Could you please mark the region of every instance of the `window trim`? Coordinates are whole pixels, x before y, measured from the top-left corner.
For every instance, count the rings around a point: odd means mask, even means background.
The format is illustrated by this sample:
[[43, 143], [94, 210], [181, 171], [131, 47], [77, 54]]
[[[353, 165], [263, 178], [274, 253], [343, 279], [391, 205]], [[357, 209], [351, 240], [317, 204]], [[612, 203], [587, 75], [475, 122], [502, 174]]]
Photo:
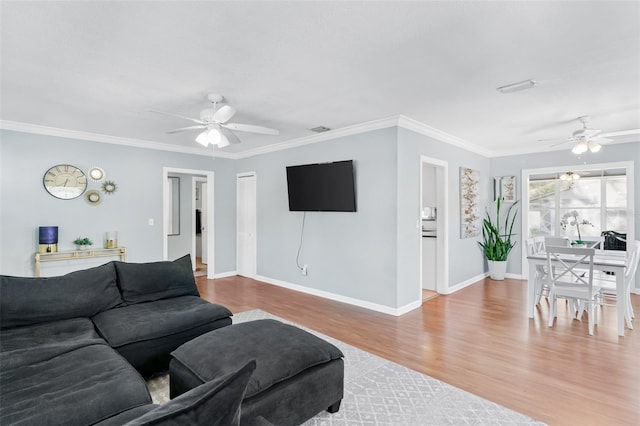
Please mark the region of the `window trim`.
[[520, 215], [521, 219], [521, 228], [520, 233], [523, 237], [520, 242], [521, 248], [521, 270], [525, 279], [528, 277], [528, 263], [526, 257], [526, 240], [525, 236], [528, 235], [528, 214], [523, 213], [529, 211], [529, 179], [530, 175], [557, 173], [563, 173], [569, 170], [576, 172], [603, 169], [625, 168], [627, 179], [627, 222], [628, 226], [627, 233], [627, 239], [631, 241], [635, 241], [635, 221], [634, 212], [635, 208], [634, 175], [634, 161], [604, 163], [581, 165], [569, 165], [530, 169], [522, 169], [520, 182], [521, 188], [521, 207], [523, 214]]

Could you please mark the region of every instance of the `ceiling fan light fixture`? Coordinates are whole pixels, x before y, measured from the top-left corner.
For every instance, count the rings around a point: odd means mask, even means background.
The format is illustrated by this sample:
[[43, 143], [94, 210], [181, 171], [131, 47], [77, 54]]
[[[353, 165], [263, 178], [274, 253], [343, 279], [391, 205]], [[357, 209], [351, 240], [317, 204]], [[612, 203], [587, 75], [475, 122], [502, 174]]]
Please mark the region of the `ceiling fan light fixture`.
[[566, 172], [561, 175], [560, 176], [560, 180], [568, 181], [572, 181], [580, 179], [582, 177], [578, 174], [573, 172]]
[[590, 152], [595, 153], [600, 151], [602, 147], [598, 142], [592, 140], [588, 142], [588, 148]]
[[211, 128], [199, 134], [196, 138], [196, 142], [206, 147], [210, 144], [219, 145], [221, 139], [221, 135], [218, 129], [214, 128]]
[[207, 147], [209, 144], [208, 130], [206, 130], [202, 132], [196, 137], [195, 141], [205, 147]]
[[219, 134], [219, 139], [217, 143], [218, 148], [223, 148], [230, 145], [230, 143], [228, 139], [224, 134], [220, 133]]
[[527, 80], [511, 84], [499, 87], [496, 90], [504, 94], [520, 91], [533, 88], [538, 83], [534, 80], [530, 79]]
[[587, 142], [585, 140], [581, 140], [572, 148], [572, 152], [577, 155], [584, 153], [589, 149], [588, 146]]

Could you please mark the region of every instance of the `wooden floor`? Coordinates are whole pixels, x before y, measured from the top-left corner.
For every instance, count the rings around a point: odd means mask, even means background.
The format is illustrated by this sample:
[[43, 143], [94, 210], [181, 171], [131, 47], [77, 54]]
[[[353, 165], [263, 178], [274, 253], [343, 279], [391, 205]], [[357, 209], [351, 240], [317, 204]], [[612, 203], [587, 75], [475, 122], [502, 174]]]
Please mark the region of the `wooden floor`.
[[637, 318], [633, 321], [637, 330], [626, 330], [626, 337], [616, 335], [615, 308], [605, 306], [594, 335], [588, 337], [586, 316], [583, 321], [572, 320], [563, 302], [558, 307], [558, 320], [553, 329], [546, 326], [548, 304], [544, 301], [530, 321], [525, 314], [526, 282], [521, 280], [492, 281], [487, 279], [450, 295], [444, 295], [428, 300], [421, 308], [399, 317], [391, 316], [266, 284], [242, 277], [234, 277], [212, 280], [201, 277], [196, 280], [202, 295], [207, 300], [225, 305], [234, 312], [261, 309], [336, 338], [357, 347], [426, 374], [552, 425], [640, 425], [640, 296], [632, 295]]

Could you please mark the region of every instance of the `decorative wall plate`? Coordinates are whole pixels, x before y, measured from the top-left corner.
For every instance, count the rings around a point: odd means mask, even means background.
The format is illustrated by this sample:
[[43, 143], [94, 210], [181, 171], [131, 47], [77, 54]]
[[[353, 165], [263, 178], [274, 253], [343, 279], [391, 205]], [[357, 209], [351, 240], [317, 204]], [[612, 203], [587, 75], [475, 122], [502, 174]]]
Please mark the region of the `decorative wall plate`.
[[85, 197], [86, 201], [90, 204], [92, 205], [96, 205], [100, 204], [102, 200], [101, 195], [98, 190], [91, 190], [86, 192]]
[[103, 169], [99, 167], [93, 167], [88, 170], [88, 178], [94, 182], [98, 182], [102, 181], [105, 177], [105, 173]]
[[110, 195], [116, 191], [117, 189], [117, 185], [114, 181], [108, 180], [106, 180], [102, 185], [102, 189], [104, 193]]

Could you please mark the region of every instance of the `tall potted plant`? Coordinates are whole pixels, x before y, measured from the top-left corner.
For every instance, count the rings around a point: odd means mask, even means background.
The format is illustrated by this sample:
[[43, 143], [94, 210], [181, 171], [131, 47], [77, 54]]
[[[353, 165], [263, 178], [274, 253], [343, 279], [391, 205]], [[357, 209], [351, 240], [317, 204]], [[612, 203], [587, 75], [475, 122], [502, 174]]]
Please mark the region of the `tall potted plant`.
[[496, 202], [496, 213], [495, 220], [491, 218], [491, 214], [487, 211], [482, 227], [483, 241], [479, 243], [488, 261], [490, 278], [496, 280], [503, 280], [505, 275], [508, 256], [516, 242], [512, 241], [513, 229], [518, 210], [514, 210], [517, 201], [512, 204], [507, 211], [504, 221], [504, 225], [501, 229], [501, 207], [502, 201], [499, 197]]

